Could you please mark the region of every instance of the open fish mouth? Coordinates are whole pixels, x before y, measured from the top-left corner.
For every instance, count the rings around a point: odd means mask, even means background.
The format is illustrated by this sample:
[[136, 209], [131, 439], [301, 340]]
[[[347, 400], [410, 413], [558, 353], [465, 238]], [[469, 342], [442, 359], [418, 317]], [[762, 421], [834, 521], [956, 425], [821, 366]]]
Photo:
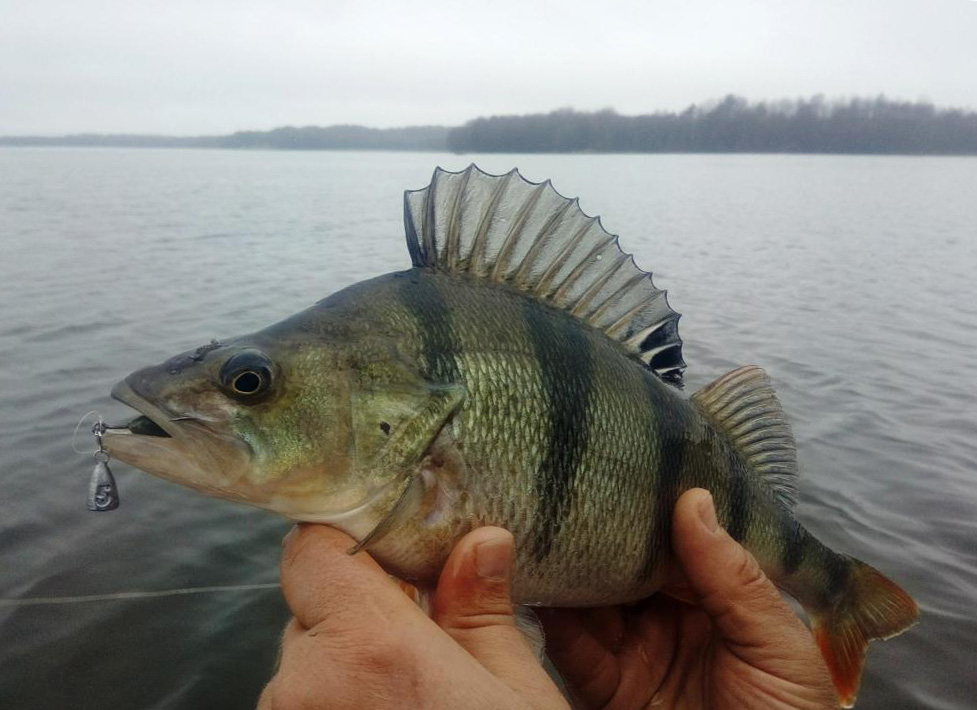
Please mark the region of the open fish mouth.
[[143, 393], [144, 384], [140, 378], [131, 376], [115, 386], [112, 391], [113, 398], [139, 413], [126, 424], [107, 428], [104, 436], [105, 448], [112, 457], [152, 474], [193, 488], [210, 495], [225, 495], [227, 490], [240, 476], [239, 472], [249, 466], [249, 450], [231, 435], [215, 430], [207, 420], [174, 412]]
[[170, 435], [161, 426], [145, 415], [140, 415], [121, 427], [134, 435], [170, 438]]
[[113, 398], [138, 412], [137, 416], [121, 426], [113, 426], [108, 429], [112, 434], [165, 439], [179, 436], [179, 422], [194, 421], [194, 417], [174, 416], [137, 393], [130, 385], [128, 381], [124, 380], [116, 385], [110, 394]]

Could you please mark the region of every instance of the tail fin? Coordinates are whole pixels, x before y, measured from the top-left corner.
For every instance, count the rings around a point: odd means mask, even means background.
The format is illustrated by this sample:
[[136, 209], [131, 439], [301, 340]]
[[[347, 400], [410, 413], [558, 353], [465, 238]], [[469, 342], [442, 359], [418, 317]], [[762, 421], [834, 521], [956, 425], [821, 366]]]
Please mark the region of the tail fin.
[[917, 621], [918, 608], [914, 600], [903, 590], [873, 567], [851, 558], [851, 569], [848, 586], [843, 596], [831, 610], [811, 613], [812, 628], [816, 642], [827, 665], [842, 706], [848, 708], [853, 706], [860, 682], [866, 647], [870, 640], [890, 638], [904, 631]]

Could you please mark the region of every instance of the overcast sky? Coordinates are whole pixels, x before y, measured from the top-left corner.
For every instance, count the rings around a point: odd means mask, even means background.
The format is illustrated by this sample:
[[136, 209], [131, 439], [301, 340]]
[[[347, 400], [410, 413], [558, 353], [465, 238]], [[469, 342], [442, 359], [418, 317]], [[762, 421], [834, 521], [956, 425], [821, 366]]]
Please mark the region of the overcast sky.
[[646, 0], [638, 2], [603, 2], [508, 0], [451, 1], [213, 0], [0, 0], [0, 135], [106, 132], [208, 134], [291, 125], [357, 123], [378, 127], [425, 124], [458, 124], [480, 115], [545, 111], [570, 106], [581, 109], [613, 108], [626, 114], [678, 109], [732, 92], [754, 99], [806, 96], [886, 95], [977, 108], [977, 3], [973, 0]]

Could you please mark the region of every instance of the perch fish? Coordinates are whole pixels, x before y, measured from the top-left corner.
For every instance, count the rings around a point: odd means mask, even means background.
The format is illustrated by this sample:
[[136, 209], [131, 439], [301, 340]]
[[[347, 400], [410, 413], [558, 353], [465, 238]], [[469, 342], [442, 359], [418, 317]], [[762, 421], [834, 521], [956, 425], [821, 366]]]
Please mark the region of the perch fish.
[[209, 344], [133, 373], [113, 389], [113, 396], [142, 413], [125, 428], [107, 430], [104, 441], [113, 458], [210, 495], [265, 508], [295, 520], [330, 524], [356, 538], [390, 573], [427, 585], [436, 578], [454, 542], [476, 526], [497, 525], [511, 530], [517, 542], [513, 597], [520, 604], [582, 606], [630, 602], [655, 593], [675, 569], [670, 543], [671, 512], [680, 493], [695, 486], [712, 491], [721, 525], [756, 556], [765, 574], [804, 606], [843, 705], [854, 702], [868, 641], [897, 634], [915, 622], [918, 608], [910, 596], [871, 566], [825, 547], [794, 518], [798, 462], [790, 427], [766, 374], [754, 365], [734, 370], [687, 398], [680, 393], [684, 368], [676, 314], [650, 278], [599, 223], [547, 183], [530, 183], [517, 172], [490, 176], [473, 165], [458, 174], [437, 169], [428, 188], [405, 193], [405, 225], [412, 268], [358, 283], [265, 330]]

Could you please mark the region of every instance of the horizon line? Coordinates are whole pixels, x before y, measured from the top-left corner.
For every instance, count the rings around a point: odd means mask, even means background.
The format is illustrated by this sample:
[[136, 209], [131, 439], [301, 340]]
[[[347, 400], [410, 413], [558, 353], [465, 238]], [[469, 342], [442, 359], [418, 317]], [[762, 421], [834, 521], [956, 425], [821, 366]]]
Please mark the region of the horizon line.
[[942, 107], [927, 99], [919, 98], [913, 100], [887, 97], [884, 93], [872, 95], [850, 95], [830, 97], [823, 93], [791, 98], [751, 100], [734, 93], [729, 93], [718, 99], [711, 99], [689, 104], [683, 109], [660, 109], [649, 112], [629, 114], [618, 112], [613, 106], [596, 109], [577, 109], [570, 106], [563, 106], [544, 111], [483, 114], [456, 124], [431, 123], [378, 127], [361, 123], [345, 122], [326, 124], [308, 123], [304, 124], [290, 123], [273, 126], [269, 128], [240, 128], [224, 132], [206, 133], [121, 132], [115, 131], [81, 130], [72, 132], [17, 134], [0, 133], [0, 140], [18, 140], [33, 139], [50, 140], [76, 138], [133, 138], [190, 140], [199, 139], [215, 139], [249, 133], [264, 133], [288, 129], [327, 129], [350, 128], [381, 132], [419, 129], [438, 129], [449, 130], [462, 127], [473, 121], [492, 118], [543, 116], [565, 111], [584, 114], [612, 113], [622, 117], [633, 118], [666, 114], [678, 115], [694, 108], [706, 109], [713, 108], [731, 98], [743, 101], [749, 106], [765, 104], [797, 104], [802, 101], [821, 100], [829, 107], [854, 101], [875, 101], [882, 100], [896, 104], [926, 105], [945, 112], [958, 111], [970, 114], [977, 113], [977, 107], [947, 105]]

